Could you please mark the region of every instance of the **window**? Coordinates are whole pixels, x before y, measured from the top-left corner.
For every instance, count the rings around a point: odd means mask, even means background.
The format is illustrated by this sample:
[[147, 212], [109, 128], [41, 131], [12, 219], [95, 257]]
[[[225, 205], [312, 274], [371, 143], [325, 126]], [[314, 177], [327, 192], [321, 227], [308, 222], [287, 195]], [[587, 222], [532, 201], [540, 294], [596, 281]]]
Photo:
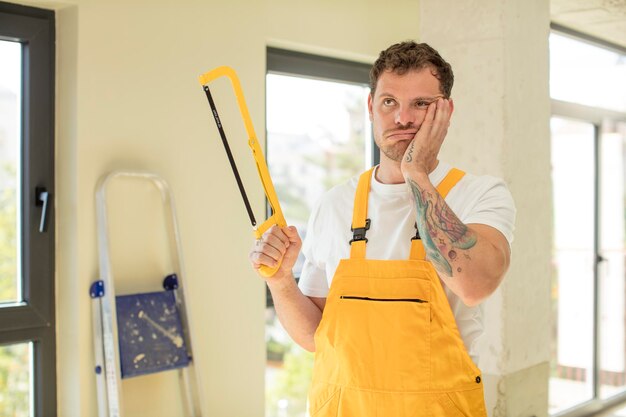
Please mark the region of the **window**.
[[551, 415], [582, 415], [626, 400], [626, 288], [625, 284], [626, 230], [626, 49], [604, 45], [595, 40], [572, 37], [571, 32], [554, 31], [550, 37], [550, 79], [553, 115], [551, 122], [551, 149], [554, 221], [553, 272], [553, 337], [549, 401]]
[[626, 56], [623, 51], [611, 50], [573, 38], [555, 33], [550, 38], [550, 65], [551, 69], [550, 86], [550, 94], [553, 99], [622, 112], [626, 112], [626, 84], [625, 80], [626, 70]]
[[[287, 223], [297, 227], [302, 238], [306, 236], [307, 221], [313, 205], [323, 192], [372, 166], [379, 159], [372, 138], [367, 108], [369, 65], [361, 64], [269, 48], [266, 80], [267, 118], [267, 154], [268, 165]], [[269, 294], [266, 321], [267, 360], [266, 381], [266, 417], [304, 417], [313, 360], [313, 356], [293, 343], [277, 319]], [[302, 256], [294, 268], [294, 276], [299, 277], [303, 261]]]
[[49, 11], [4, 3], [0, 3], [0, 122], [0, 414], [19, 417], [48, 415], [56, 413], [55, 336], [54, 303], [54, 139], [54, 13]]

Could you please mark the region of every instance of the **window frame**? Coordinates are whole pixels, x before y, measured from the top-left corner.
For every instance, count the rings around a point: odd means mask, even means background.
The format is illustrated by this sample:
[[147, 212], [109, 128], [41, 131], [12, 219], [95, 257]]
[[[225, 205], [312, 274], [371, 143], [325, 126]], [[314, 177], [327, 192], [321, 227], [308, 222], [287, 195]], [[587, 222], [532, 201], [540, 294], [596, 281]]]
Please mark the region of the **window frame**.
[[[601, 342], [599, 332], [600, 318], [599, 306], [601, 301], [599, 284], [601, 263], [603, 259], [599, 242], [600, 210], [600, 163], [601, 129], [604, 121], [609, 120], [615, 122], [626, 122], [626, 112], [622, 112], [574, 103], [551, 98], [551, 116], [563, 117], [592, 124], [594, 128], [594, 162], [595, 168], [594, 177], [594, 236], [594, 291], [593, 296], [594, 304], [593, 331], [594, 337], [593, 368], [593, 398], [562, 411], [550, 415], [550, 417], [581, 417], [609, 409], [618, 405], [626, 403], [626, 391], [605, 399], [600, 399], [600, 384], [601, 360], [600, 356]], [[626, 48], [573, 30], [552, 22], [550, 32], [621, 54], [626, 56]]]
[[[312, 54], [268, 46], [266, 54], [266, 74], [276, 74], [306, 78], [362, 85], [369, 85], [369, 76], [371, 64]], [[372, 132], [371, 156], [374, 166], [380, 162], [380, 151], [374, 141], [374, 137]], [[274, 307], [273, 299], [269, 290], [266, 285], [266, 307]], [[272, 214], [270, 205], [266, 203], [266, 218]], [[264, 149], [265, 155], [268, 155], [268, 142], [266, 139]], [[267, 139], [268, 135], [267, 129], [264, 135]], [[300, 277], [295, 277], [297, 283]]]
[[[21, 244], [22, 294], [23, 302], [0, 306], [0, 345], [19, 343], [32, 342], [32, 407], [35, 416], [54, 414], [57, 408], [56, 390], [55, 259], [54, 159], [55, 43], [55, 13], [49, 10], [0, 2], [0, 40], [22, 43], [22, 83], [20, 132], [21, 136], [20, 198]], [[39, 229], [43, 207], [38, 202], [37, 190], [42, 187], [49, 193], [44, 231], [40, 233]]]

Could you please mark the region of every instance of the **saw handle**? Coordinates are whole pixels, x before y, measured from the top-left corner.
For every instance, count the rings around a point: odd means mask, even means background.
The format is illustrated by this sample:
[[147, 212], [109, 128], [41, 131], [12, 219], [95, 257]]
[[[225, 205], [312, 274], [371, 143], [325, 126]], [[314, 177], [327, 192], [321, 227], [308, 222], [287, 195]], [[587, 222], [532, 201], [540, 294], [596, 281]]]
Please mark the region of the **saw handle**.
[[[260, 239], [266, 231], [270, 229], [273, 225], [277, 225], [282, 228], [286, 226], [286, 224], [281, 224], [280, 219], [276, 219], [275, 214], [270, 217], [256, 229], [255, 228], [254, 232], [256, 239]], [[261, 265], [259, 269], [259, 273], [264, 277], [268, 278], [274, 276], [282, 264], [282, 258], [278, 260], [277, 266], [271, 267], [265, 265]], [[283, 223], [285, 223], [283, 219]]]
[[[258, 226], [253, 223], [255, 238], [260, 239], [265, 232], [271, 228], [271, 226], [276, 225], [282, 228], [286, 226], [286, 222], [275, 191], [264, 156], [255, 134], [254, 129], [244, 97], [242, 88], [236, 72], [231, 67], [225, 66], [221, 66], [210, 71], [200, 76], [199, 81], [203, 88], [208, 85], [211, 81], [223, 76], [227, 77], [230, 81], [236, 97], [239, 108], [248, 136], [248, 144], [251, 149], [264, 190], [272, 211], [272, 215], [264, 222]], [[275, 267], [270, 267], [263, 264], [259, 269], [260, 275], [267, 278], [273, 276], [280, 267], [282, 263], [282, 258]], [[223, 128], [222, 127], [218, 117], [214, 114], [219, 129]]]

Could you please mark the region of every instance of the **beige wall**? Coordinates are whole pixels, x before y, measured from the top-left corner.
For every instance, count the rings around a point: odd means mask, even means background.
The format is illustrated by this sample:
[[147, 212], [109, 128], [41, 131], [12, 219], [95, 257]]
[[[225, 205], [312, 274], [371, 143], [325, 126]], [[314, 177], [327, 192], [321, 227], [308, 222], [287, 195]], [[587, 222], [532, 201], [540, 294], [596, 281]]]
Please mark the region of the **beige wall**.
[[[389, 43], [418, 36], [418, 4], [414, 1], [241, 1], [151, 1], [79, 0], [62, 3], [43, 0], [28, 3], [57, 10], [57, 197], [58, 212], [57, 281], [58, 370], [59, 416], [91, 416], [96, 414], [96, 396], [93, 366], [90, 299], [87, 294], [90, 283], [98, 277], [98, 260], [94, 194], [96, 183], [103, 174], [116, 169], [146, 170], [158, 173], [170, 183], [176, 199], [186, 268], [186, 280], [196, 360], [202, 380], [202, 403], [205, 414], [223, 417], [262, 416], [264, 404], [264, 286], [248, 266], [246, 256], [253, 237], [204, 96], [196, 76], [218, 65], [230, 65], [238, 71], [258, 136], [264, 142], [264, 97], [265, 49], [268, 44], [370, 62]], [[152, 415], [171, 415], [165, 394], [159, 385], [149, 380], [127, 386], [132, 394], [125, 397], [128, 410], [140, 410], [157, 405]], [[260, 211], [263, 203], [262, 191], [249, 189], [252, 204]], [[230, 139], [235, 151], [247, 153], [245, 140]], [[244, 175], [254, 175], [254, 165], [239, 166]]]

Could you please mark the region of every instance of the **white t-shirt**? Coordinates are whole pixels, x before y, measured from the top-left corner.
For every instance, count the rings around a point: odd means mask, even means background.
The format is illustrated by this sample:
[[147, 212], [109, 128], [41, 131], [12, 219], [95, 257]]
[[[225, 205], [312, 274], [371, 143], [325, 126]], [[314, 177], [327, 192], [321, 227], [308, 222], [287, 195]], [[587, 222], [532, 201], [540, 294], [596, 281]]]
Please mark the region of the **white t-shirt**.
[[[340, 259], [349, 258], [354, 199], [359, 176], [355, 176], [345, 183], [331, 189], [323, 195], [314, 208], [310, 217], [303, 249], [305, 260], [298, 286], [305, 295], [313, 297], [326, 297]], [[406, 184], [383, 184], [377, 181], [373, 173], [369, 196], [367, 217], [371, 219], [371, 225], [367, 233], [366, 259], [400, 260], [409, 258], [411, 239], [415, 234], [416, 215], [412, 193]], [[513, 239], [515, 208], [511, 194], [503, 181], [495, 177], [466, 174], [448, 194], [445, 201], [464, 224], [476, 223], [492, 226], [501, 232], [510, 244]], [[482, 306], [468, 307], [448, 288], [444, 287], [460, 332], [470, 356], [477, 363], [476, 341], [483, 332]], [[452, 167], [441, 161], [429, 177], [433, 185], [438, 185]]]

